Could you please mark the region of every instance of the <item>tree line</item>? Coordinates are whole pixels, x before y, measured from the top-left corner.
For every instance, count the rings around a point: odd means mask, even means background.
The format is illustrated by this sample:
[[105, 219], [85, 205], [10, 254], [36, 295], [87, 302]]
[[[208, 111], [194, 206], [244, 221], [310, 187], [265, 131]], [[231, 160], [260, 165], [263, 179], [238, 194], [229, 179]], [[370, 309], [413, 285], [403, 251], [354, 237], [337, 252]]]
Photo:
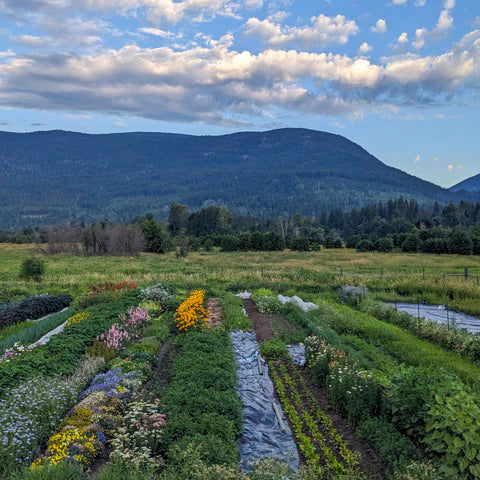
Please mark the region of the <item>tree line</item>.
[[0, 242], [27, 243], [45, 243], [49, 253], [67, 253], [77, 255], [134, 255], [142, 252], [163, 253], [174, 250], [179, 255], [184, 255], [189, 251], [202, 249], [207, 251], [215, 248], [225, 251], [279, 251], [287, 248], [300, 251], [318, 250], [322, 248], [339, 248], [344, 246], [362, 251], [391, 251], [395, 249], [407, 252], [474, 254], [480, 255], [480, 203], [464, 202], [442, 206], [436, 202], [432, 207], [421, 206], [414, 200], [401, 198], [380, 202], [346, 212], [340, 209], [334, 209], [317, 217], [306, 217], [299, 214], [280, 216], [276, 218], [261, 218], [234, 215], [224, 206], [210, 206], [191, 213], [185, 205], [172, 202], [167, 222], [156, 220], [151, 213], [136, 217], [129, 223], [114, 223], [107, 220], [87, 225], [73, 221], [67, 225], [24, 229], [16, 232], [0, 232]]

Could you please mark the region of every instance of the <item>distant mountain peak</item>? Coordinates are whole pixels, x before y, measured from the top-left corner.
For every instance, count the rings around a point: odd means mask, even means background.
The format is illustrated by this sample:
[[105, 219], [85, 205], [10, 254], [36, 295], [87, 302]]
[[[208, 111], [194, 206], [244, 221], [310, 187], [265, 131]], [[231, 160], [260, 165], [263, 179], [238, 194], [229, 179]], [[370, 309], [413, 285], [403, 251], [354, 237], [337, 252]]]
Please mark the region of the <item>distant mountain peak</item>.
[[480, 192], [480, 174], [479, 174], [472, 177], [468, 178], [457, 184], [451, 187], [450, 186], [450, 191], [457, 192], [463, 191], [470, 192]]

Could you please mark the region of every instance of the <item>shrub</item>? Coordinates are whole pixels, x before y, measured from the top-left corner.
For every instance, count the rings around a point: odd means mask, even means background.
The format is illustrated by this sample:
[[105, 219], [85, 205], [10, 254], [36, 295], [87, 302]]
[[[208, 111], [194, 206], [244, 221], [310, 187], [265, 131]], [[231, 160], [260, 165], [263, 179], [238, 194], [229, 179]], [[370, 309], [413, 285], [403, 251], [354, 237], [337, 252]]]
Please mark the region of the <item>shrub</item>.
[[355, 247], [358, 253], [359, 252], [370, 252], [375, 250], [375, 246], [373, 242], [367, 239], [361, 239], [356, 245]]
[[151, 301], [159, 303], [164, 310], [168, 308], [173, 298], [175, 291], [174, 287], [170, 285], [161, 283], [158, 283], [142, 289], [139, 293], [139, 298], [143, 301]]
[[21, 265], [19, 275], [20, 279], [40, 281], [44, 274], [46, 269], [45, 262], [44, 260], [39, 258], [32, 257], [24, 260]]

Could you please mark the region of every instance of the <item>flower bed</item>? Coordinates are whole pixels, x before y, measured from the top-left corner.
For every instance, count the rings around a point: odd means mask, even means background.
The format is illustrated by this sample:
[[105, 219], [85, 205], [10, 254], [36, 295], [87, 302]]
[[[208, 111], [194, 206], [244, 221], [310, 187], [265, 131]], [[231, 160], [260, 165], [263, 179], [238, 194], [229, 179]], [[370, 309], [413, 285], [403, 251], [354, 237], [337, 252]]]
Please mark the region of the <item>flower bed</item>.
[[197, 290], [192, 292], [186, 300], [182, 302], [176, 310], [174, 321], [176, 326], [179, 331], [187, 331], [210, 328], [207, 323], [208, 319], [208, 313], [203, 304], [205, 297], [205, 292], [201, 290]]

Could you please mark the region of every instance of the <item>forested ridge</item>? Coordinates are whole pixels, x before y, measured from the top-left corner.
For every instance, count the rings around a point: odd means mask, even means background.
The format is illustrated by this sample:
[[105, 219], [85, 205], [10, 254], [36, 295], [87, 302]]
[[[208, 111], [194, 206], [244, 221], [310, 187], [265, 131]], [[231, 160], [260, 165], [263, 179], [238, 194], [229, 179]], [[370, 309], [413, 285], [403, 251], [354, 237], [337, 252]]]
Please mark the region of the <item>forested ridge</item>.
[[93, 135], [61, 131], [40, 132], [21, 134], [0, 132], [0, 228], [9, 229], [66, 223], [72, 220], [88, 223], [107, 218], [113, 221], [128, 221], [135, 216], [150, 212], [157, 218], [167, 219], [170, 204], [174, 201], [184, 204], [193, 210], [212, 205], [226, 205], [233, 214], [266, 217], [299, 213], [306, 216], [318, 216], [336, 207], [346, 211], [372, 203], [402, 196], [415, 199], [421, 204], [432, 205], [436, 200], [443, 204], [464, 200], [477, 201], [479, 193], [452, 192], [384, 164], [358, 145], [339, 135], [304, 129], [282, 129], [265, 132], [246, 132], [220, 136], [196, 136], [161, 133], [140, 133]]

